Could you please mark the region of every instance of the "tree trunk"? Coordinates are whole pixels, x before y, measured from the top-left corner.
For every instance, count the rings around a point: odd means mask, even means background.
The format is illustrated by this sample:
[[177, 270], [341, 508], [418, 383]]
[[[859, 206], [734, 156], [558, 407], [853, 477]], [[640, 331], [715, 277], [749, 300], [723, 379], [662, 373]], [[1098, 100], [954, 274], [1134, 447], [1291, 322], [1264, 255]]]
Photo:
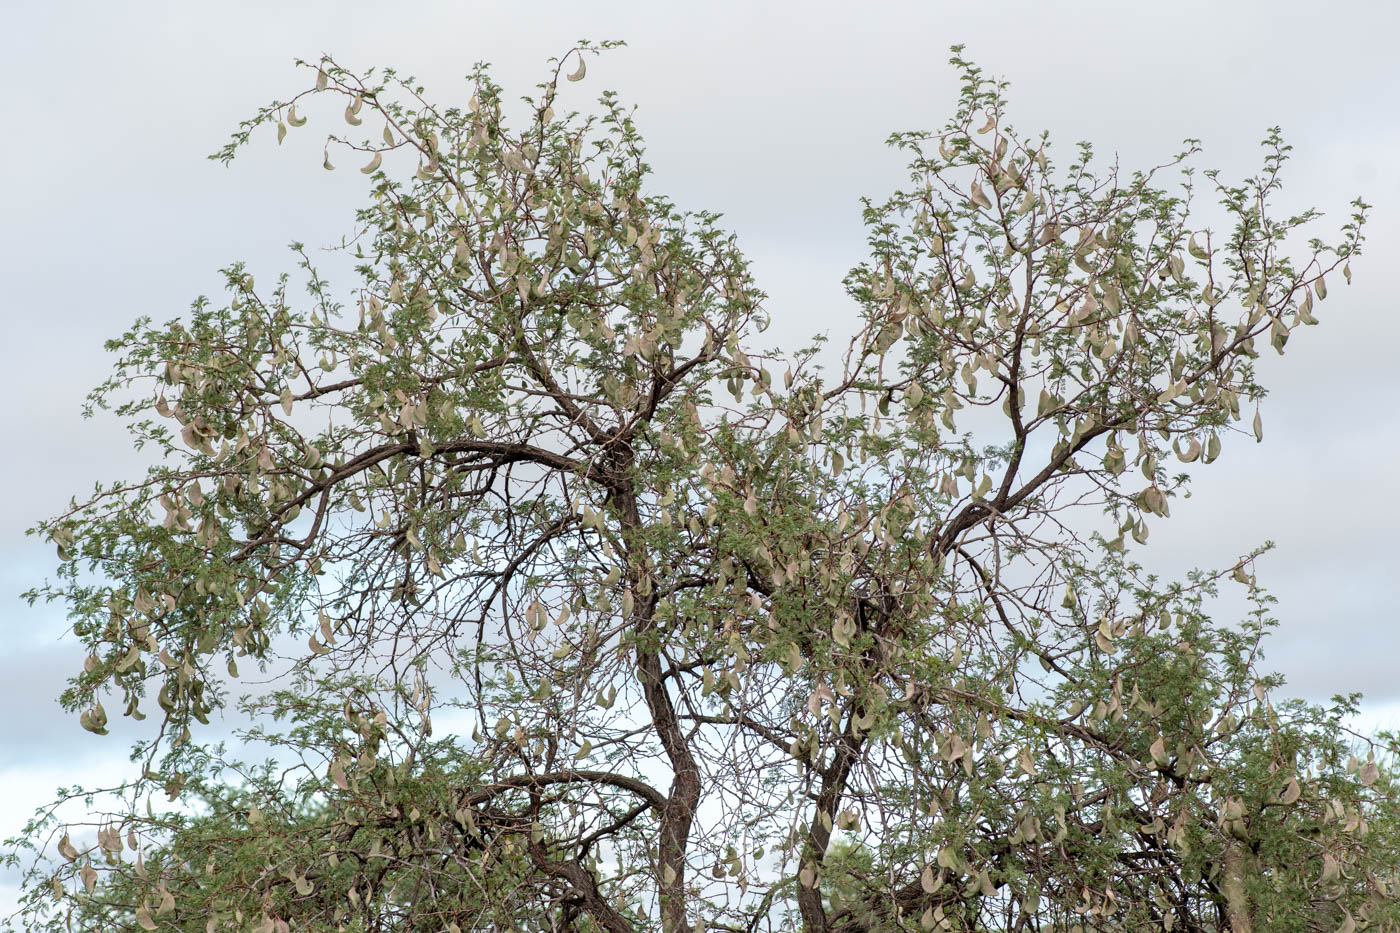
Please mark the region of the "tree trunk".
[[1227, 914], [1231, 933], [1252, 933], [1252, 919], [1245, 890], [1244, 877], [1246, 856], [1239, 843], [1232, 840], [1227, 843], [1223, 858], [1223, 869], [1222, 890], [1226, 899]]

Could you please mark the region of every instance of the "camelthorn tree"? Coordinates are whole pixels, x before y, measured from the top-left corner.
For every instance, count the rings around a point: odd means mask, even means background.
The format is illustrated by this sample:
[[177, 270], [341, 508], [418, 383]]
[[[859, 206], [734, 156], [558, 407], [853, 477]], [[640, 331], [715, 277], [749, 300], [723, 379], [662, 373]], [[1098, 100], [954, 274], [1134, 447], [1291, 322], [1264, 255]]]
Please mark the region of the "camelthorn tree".
[[[347, 241], [360, 280], [337, 292], [298, 246], [300, 274], [263, 287], [241, 263], [226, 269], [227, 296], [162, 325], [144, 319], [111, 344], [120, 362], [92, 400], [123, 415], [158, 461], [143, 480], [106, 486], [35, 530], [58, 545], [60, 571], [29, 598], [62, 600], [90, 656], [61, 699], [99, 736], [113, 714], [153, 719], [133, 775], [76, 825], [41, 812], [18, 843], [34, 851], [22, 916], [28, 929], [329, 931], [640, 930], [1396, 930], [1400, 832], [1391, 737], [1348, 736], [1340, 725], [1356, 698], [1327, 707], [1272, 700], [1258, 649], [1272, 621], [1249, 554], [1223, 569], [1165, 583], [1130, 558], [1198, 469], [1262, 430], [1255, 360], [1309, 324], [1362, 246], [1363, 201], [1330, 246], [1315, 239], [1293, 256], [1314, 212], [1280, 219], [1270, 209], [1290, 147], [1270, 130], [1260, 173], [1235, 184], [1190, 167], [1198, 145], [1131, 177], [1009, 125], [1004, 87], [953, 51], [962, 91], [946, 126], [889, 138], [909, 159], [909, 188], [863, 206], [870, 253], [844, 280], [859, 317], [846, 349], [761, 350], [765, 298], [716, 214], [685, 212], [650, 190], [639, 130], [612, 92], [581, 114], [570, 90], [600, 46], [584, 44], [553, 63], [518, 127], [503, 117], [503, 90], [478, 66], [463, 105], [443, 108], [394, 71], [353, 72], [329, 57], [308, 65], [315, 86], [259, 111], [215, 158], [227, 161], [255, 138], [333, 114], [348, 126], [326, 137], [325, 167], [362, 163], [370, 191]], [[203, 736], [239, 693], [239, 668], [279, 675], [238, 702], [274, 758], [254, 766]], [[1221, 624], [1205, 612], [1217, 587], [1239, 585], [1253, 609]], [[1187, 214], [1200, 188], [1217, 197], [1232, 231], [1201, 229]]]

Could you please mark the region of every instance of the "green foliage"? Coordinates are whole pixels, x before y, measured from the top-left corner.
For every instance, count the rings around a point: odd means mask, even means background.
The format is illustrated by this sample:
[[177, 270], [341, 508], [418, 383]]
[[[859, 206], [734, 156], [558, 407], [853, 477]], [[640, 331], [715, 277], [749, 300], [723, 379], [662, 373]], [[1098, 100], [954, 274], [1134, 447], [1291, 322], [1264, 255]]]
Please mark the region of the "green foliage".
[[[1128, 557], [1190, 480], [1167, 464], [1211, 464], [1238, 435], [1263, 439], [1254, 361], [1267, 343], [1280, 353], [1362, 245], [1362, 201], [1336, 243], [1290, 261], [1283, 247], [1315, 214], [1276, 220], [1269, 210], [1289, 148], [1270, 130], [1261, 173], [1234, 186], [1202, 172], [1235, 227], [1226, 235], [1191, 226], [1194, 142], [1163, 166], [1123, 178], [1095, 166], [1087, 144], [1057, 166], [1048, 137], [1023, 138], [1007, 123], [1004, 89], [954, 52], [964, 89], [943, 130], [890, 137], [909, 157], [911, 188], [864, 207], [871, 256], [844, 279], [861, 321], [835, 373], [821, 369], [821, 343], [780, 357], [752, 344], [768, 322], [746, 262], [713, 214], [684, 212], [647, 189], [642, 143], [629, 113], [607, 92], [592, 116], [562, 109], [592, 45], [557, 61], [516, 129], [503, 119], [503, 91], [478, 67], [466, 107], [435, 107], [411, 79], [318, 62], [316, 87], [258, 112], [216, 157], [334, 112], [351, 130], [328, 137], [324, 165], [363, 160], [370, 194], [347, 241], [361, 280], [343, 305], [297, 245], [306, 298], [284, 276], [266, 290], [241, 263], [225, 269], [228, 296], [162, 325], [145, 318], [111, 344], [120, 361], [90, 405], [115, 408], [158, 461], [142, 481], [107, 486], [35, 530], [58, 546], [60, 571], [29, 598], [62, 600], [90, 657], [62, 698], [89, 731], [105, 734], [113, 709], [160, 726], [136, 751], [142, 770], [83, 826], [40, 814], [17, 843], [36, 853], [25, 891], [26, 930], [678, 930], [684, 926], [823, 930], [1396, 929], [1400, 852], [1393, 737], [1348, 737], [1341, 724], [1356, 704], [1274, 703], [1259, 664], [1271, 600], [1254, 579], [1255, 551], [1225, 569], [1165, 584]], [[199, 736], [254, 666], [277, 686], [242, 698], [243, 738], [271, 746], [274, 760], [253, 767]], [[1252, 614], [1231, 626], [1205, 611], [1220, 585], [1245, 587]]]

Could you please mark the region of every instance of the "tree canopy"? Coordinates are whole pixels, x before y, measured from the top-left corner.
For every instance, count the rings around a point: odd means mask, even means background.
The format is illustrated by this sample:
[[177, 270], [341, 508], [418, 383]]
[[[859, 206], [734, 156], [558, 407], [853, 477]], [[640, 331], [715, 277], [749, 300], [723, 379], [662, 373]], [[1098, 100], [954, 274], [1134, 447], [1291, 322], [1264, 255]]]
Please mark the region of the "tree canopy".
[[[144, 319], [109, 344], [119, 361], [90, 403], [119, 413], [155, 462], [142, 480], [109, 484], [34, 530], [58, 546], [58, 575], [27, 596], [61, 601], [90, 656], [61, 699], [98, 736], [115, 713], [151, 721], [127, 782], [93, 798], [86, 822], [40, 812], [15, 844], [31, 854], [22, 922], [44, 930], [466, 931], [1397, 930], [1400, 842], [1394, 737], [1348, 734], [1355, 695], [1324, 706], [1279, 698], [1260, 658], [1272, 601], [1255, 577], [1256, 551], [1167, 582], [1133, 558], [1202, 466], [1263, 435], [1255, 360], [1309, 324], [1361, 249], [1365, 202], [1327, 243], [1310, 237], [1315, 211], [1280, 218], [1273, 207], [1290, 147], [1270, 129], [1259, 173], [1236, 183], [1193, 167], [1198, 145], [1132, 174], [1010, 126], [1004, 85], [952, 51], [962, 90], [946, 126], [888, 138], [908, 159], [908, 187], [862, 205], [870, 254], [843, 279], [855, 310], [848, 344], [764, 349], [765, 297], [717, 214], [684, 210], [654, 192], [634, 116], [611, 91], [587, 106], [572, 89], [604, 42], [565, 54], [517, 110], [480, 65], [462, 105], [435, 105], [411, 77], [305, 62], [315, 85], [260, 110], [215, 158], [333, 115], [323, 166], [361, 165], [369, 192], [344, 243], [359, 282], [338, 292], [297, 244], [298, 272], [261, 285], [242, 263], [225, 268], [226, 294], [164, 324]], [[272, 747], [266, 762], [246, 762], [218, 740], [212, 719], [239, 710], [239, 736]], [[1243, 618], [1212, 619], [1213, 596], [1238, 586], [1251, 607]], [[1198, 194], [1215, 199], [1231, 230], [1204, 228], [1190, 211]]]

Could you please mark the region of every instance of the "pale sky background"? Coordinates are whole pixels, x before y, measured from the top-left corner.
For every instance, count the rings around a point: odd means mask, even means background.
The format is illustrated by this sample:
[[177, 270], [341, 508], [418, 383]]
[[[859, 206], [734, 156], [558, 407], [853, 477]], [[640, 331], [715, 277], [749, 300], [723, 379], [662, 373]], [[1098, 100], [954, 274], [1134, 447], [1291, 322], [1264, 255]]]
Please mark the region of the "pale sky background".
[[[846, 335], [854, 314], [839, 281], [865, 255], [858, 197], [881, 197], [903, 182], [903, 162], [882, 144], [889, 131], [939, 127], [952, 111], [958, 83], [946, 49], [957, 42], [988, 72], [1010, 80], [1011, 122], [1025, 135], [1048, 129], [1062, 152], [1083, 138], [1130, 170], [1163, 161], [1189, 136], [1205, 143], [1198, 165], [1237, 178], [1258, 168], [1264, 129], [1278, 123], [1294, 148], [1285, 178], [1285, 207], [1324, 210], [1317, 234], [1331, 241], [1358, 193], [1375, 206], [1352, 287], [1335, 283], [1314, 327], [1296, 332], [1283, 359], [1264, 353], [1266, 443], [1232, 443], [1154, 533], [1142, 559], [1165, 572], [1226, 563], [1268, 538], [1280, 546], [1259, 565], [1259, 578], [1280, 600], [1266, 664], [1287, 676], [1286, 693], [1318, 700], [1353, 689], [1368, 694], [1362, 726], [1400, 726], [1400, 596], [1393, 531], [1400, 521], [1400, 363], [1394, 272], [1400, 252], [1400, 55], [1400, 5], [1386, 0], [1113, 2], [732, 3], [224, 2], [2, 2], [0, 6], [0, 112], [6, 192], [0, 229], [3, 425], [11, 447], [0, 461], [0, 751], [0, 839], [10, 836], [59, 783], [124, 773], [126, 745], [86, 734], [53, 700], [82, 659], [57, 608], [28, 608], [17, 597], [55, 567], [53, 551], [21, 533], [97, 481], [133, 476], [139, 465], [115, 421], [80, 419], [80, 401], [111, 365], [101, 344], [143, 313], [160, 320], [180, 315], [197, 295], [219, 292], [218, 268], [240, 258], [264, 281], [294, 266], [285, 244], [298, 239], [314, 249], [345, 233], [367, 183], [356, 171], [320, 169], [324, 114], [278, 147], [266, 136], [228, 169], [205, 159], [246, 115], [309, 82], [291, 61], [330, 52], [346, 66], [390, 65], [420, 78], [436, 102], [466, 102], [464, 74], [485, 59], [511, 97], [528, 92], [575, 39], [624, 39], [629, 46], [590, 61], [587, 81], [569, 89], [581, 103], [610, 88], [634, 105], [655, 173], [650, 185], [684, 208], [719, 210], [753, 262], [775, 324], [764, 337], [794, 345], [816, 330]], [[0, 918], [11, 911], [17, 876], [0, 871]]]

